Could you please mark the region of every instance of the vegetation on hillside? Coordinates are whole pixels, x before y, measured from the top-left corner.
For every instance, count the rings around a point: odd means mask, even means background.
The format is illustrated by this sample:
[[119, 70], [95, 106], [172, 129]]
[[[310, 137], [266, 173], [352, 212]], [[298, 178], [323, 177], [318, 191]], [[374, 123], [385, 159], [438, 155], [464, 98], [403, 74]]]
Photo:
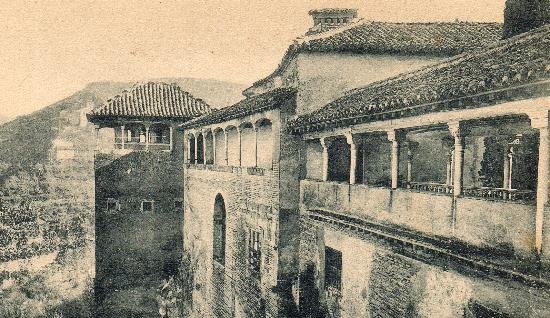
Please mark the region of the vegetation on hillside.
[[526, 32], [530, 30], [544, 25], [550, 23], [550, 0], [506, 0], [504, 15], [504, 38], [506, 38]]

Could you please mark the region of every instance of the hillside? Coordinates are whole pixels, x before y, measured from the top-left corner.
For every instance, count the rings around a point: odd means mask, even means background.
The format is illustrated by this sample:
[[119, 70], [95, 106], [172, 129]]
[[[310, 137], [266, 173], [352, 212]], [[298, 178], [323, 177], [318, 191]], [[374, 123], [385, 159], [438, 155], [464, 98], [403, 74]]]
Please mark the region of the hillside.
[[[93, 137], [93, 126], [87, 122], [85, 114], [94, 107], [99, 107], [106, 99], [131, 87], [133, 83], [102, 82], [90, 84], [83, 89], [60, 101], [26, 116], [21, 116], [0, 126], [0, 209], [0, 317], [90, 317], [90, 313], [84, 310], [90, 297], [86, 296], [90, 288], [94, 269], [94, 208], [95, 204], [94, 157], [95, 141]], [[202, 98], [214, 106], [224, 106], [240, 99], [241, 85], [207, 80], [183, 79], [166, 79], [167, 82], [175, 82], [198, 98]], [[37, 259], [42, 265], [36, 273], [30, 274], [23, 270], [27, 260]], [[29, 284], [42, 293], [27, 293], [24, 288]], [[41, 261], [42, 257], [50, 260], [46, 263]]]
[[[0, 150], [0, 164], [5, 163], [11, 165], [31, 166], [46, 161], [52, 142], [59, 130], [61, 112], [100, 106], [105, 101], [109, 98], [132, 86], [134, 82], [112, 82], [107, 81], [91, 83], [83, 89], [58, 102], [26, 116], [21, 116], [10, 122], [0, 126]], [[166, 78], [157, 80], [172, 83], [176, 83], [196, 97], [201, 98], [214, 107], [223, 107], [239, 101], [242, 97], [241, 92], [245, 87], [244, 85], [212, 80], [185, 78]]]

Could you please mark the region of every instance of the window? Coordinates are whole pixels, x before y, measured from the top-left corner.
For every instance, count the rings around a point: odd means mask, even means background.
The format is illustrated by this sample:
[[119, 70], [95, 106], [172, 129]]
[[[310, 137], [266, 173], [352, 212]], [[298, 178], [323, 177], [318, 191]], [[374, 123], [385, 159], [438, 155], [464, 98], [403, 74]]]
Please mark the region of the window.
[[249, 239], [248, 244], [249, 248], [249, 264], [252, 278], [260, 279], [261, 255], [261, 233], [262, 232], [250, 229], [249, 232]]
[[145, 200], [141, 202], [141, 211], [145, 213], [150, 213], [154, 211], [154, 201], [151, 201]]
[[109, 198], [107, 200], [107, 213], [114, 213], [119, 211], [120, 207], [117, 199]]
[[325, 289], [333, 289], [341, 292], [342, 263], [342, 252], [329, 247], [325, 247]]
[[225, 258], [225, 232], [226, 228], [225, 223], [226, 216], [225, 205], [223, 197], [219, 193], [215, 200], [214, 212], [213, 229], [213, 259], [220, 264], [224, 266]]

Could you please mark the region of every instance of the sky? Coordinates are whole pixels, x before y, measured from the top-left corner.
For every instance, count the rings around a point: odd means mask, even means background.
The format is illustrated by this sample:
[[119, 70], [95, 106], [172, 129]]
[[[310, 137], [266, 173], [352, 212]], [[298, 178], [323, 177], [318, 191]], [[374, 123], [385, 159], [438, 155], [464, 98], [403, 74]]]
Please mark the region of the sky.
[[280, 61], [284, 52], [293, 39], [302, 34], [313, 24], [307, 13], [311, 8], [346, 7], [359, 9], [359, 16], [369, 20], [388, 21], [501, 21], [505, 0], [363, 0], [359, 1], [335, 0], [301, 1], [295, 0], [227, 1], [193, 1], [189, 0], [171, 1], [131, 1], [127, 0], [107, 1], [55, 0], [25, 1], [0, 0], [0, 113], [11, 117], [32, 112], [70, 95], [90, 82], [107, 80], [118, 81], [135, 81], [166, 77], [186, 77], [215, 79], [245, 84], [249, 84], [270, 74]]

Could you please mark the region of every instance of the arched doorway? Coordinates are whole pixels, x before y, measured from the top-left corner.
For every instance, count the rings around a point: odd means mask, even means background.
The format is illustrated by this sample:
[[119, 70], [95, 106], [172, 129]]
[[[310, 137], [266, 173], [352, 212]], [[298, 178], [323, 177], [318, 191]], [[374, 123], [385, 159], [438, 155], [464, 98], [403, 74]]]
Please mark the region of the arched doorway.
[[225, 203], [222, 195], [218, 194], [215, 199], [213, 219], [213, 259], [220, 264], [224, 266], [225, 260], [225, 250], [226, 214]]

